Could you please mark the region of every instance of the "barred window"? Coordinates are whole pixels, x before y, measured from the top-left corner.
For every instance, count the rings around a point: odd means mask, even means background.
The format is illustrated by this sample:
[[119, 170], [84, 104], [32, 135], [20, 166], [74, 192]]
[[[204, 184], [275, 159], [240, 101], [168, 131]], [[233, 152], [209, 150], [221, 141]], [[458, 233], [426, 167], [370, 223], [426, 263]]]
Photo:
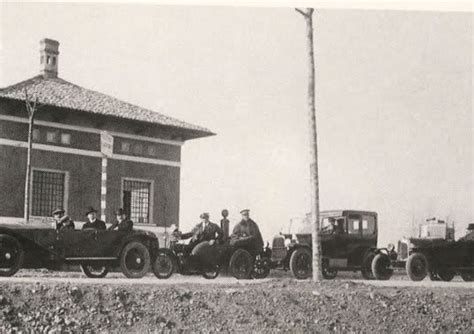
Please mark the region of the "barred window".
[[50, 216], [54, 208], [64, 206], [66, 173], [64, 172], [33, 170], [32, 173], [32, 203], [31, 212], [32, 216], [42, 216], [40, 217]]
[[132, 221], [136, 223], [145, 224], [150, 224], [150, 206], [151, 186], [151, 182], [133, 180], [129, 179], [125, 179], [123, 182], [123, 207]]

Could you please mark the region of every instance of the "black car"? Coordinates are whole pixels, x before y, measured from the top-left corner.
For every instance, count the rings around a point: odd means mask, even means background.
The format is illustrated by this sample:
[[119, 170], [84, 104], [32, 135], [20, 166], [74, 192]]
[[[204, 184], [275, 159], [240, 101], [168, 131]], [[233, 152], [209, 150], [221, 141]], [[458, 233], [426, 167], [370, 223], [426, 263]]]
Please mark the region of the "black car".
[[[371, 264], [374, 257], [377, 244], [378, 228], [377, 213], [369, 211], [349, 210], [335, 210], [331, 211], [321, 211], [320, 216], [320, 236], [322, 255], [322, 274], [325, 279], [334, 279], [339, 271], [361, 271], [363, 277], [367, 279], [373, 278]], [[281, 268], [285, 270], [290, 270], [297, 279], [304, 279], [309, 278], [312, 272], [312, 238], [311, 233], [303, 232], [304, 233], [286, 234], [275, 237], [271, 251], [266, 249], [266, 263], [272, 268]]]
[[125, 276], [131, 278], [141, 278], [147, 273], [159, 247], [157, 237], [151, 232], [136, 230], [130, 232], [89, 229], [83, 230], [57, 230], [44, 224], [0, 224], [0, 276], [13, 276], [20, 268], [43, 268], [54, 269], [66, 264], [79, 264], [84, 272], [88, 277], [105, 277], [110, 267], [120, 267]]
[[377, 254], [372, 263], [372, 268], [374, 275], [377, 279], [385, 280], [390, 278], [396, 268], [405, 268], [407, 274], [410, 279], [414, 281], [420, 281], [429, 275], [432, 280], [440, 279], [444, 281], [451, 281], [457, 273], [465, 281], [473, 281], [474, 277], [474, 240], [463, 239], [456, 241], [439, 238], [430, 239], [424, 238], [409, 238], [399, 241], [398, 246], [398, 251], [395, 250], [393, 245], [385, 249], [380, 249]]

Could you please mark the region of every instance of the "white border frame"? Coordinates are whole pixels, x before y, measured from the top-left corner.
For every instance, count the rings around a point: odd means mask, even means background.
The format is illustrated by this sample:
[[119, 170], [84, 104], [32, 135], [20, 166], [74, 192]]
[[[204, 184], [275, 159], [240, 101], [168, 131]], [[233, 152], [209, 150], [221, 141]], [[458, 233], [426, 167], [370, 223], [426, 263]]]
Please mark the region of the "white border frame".
[[[131, 181], [135, 181], [147, 183], [150, 183], [150, 187], [149, 208], [149, 223], [146, 224], [134, 222], [133, 221], [134, 225], [143, 226], [156, 226], [156, 224], [154, 224], [153, 216], [154, 204], [154, 180], [146, 179], [131, 177], [123, 177], [121, 178], [120, 195], [120, 201], [122, 209], [124, 206], [123, 200], [124, 182], [126, 180]], [[131, 219], [131, 217], [128, 218]]]
[[31, 215], [32, 211], [33, 195], [33, 177], [34, 171], [50, 172], [57, 173], [61, 173], [65, 175], [64, 183], [64, 189], [63, 208], [67, 214], [68, 210], [69, 190], [69, 183], [70, 173], [69, 171], [53, 169], [34, 167], [31, 168], [30, 189], [30, 206], [29, 210], [30, 212], [30, 216], [35, 219], [45, 218], [49, 218], [52, 216], [35, 216]]

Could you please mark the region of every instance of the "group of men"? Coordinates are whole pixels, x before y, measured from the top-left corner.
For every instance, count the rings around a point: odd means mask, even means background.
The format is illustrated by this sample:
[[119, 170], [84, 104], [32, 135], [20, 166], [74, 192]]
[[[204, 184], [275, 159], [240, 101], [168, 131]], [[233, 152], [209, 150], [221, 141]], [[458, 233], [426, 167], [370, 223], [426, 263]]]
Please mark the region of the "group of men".
[[243, 246], [251, 252], [259, 253], [263, 248], [263, 240], [258, 225], [250, 217], [250, 209], [245, 209], [240, 211], [241, 217], [241, 221], [235, 226], [231, 235], [229, 237], [229, 229], [228, 210], [223, 210], [222, 215], [221, 226], [211, 222], [209, 213], [205, 212], [200, 215], [201, 222], [196, 225], [189, 233], [181, 233], [177, 230], [173, 232], [177, 239], [191, 239], [188, 245], [188, 249], [192, 255], [196, 255], [204, 244], [212, 246], [216, 243], [220, 243], [229, 240], [231, 245], [237, 244]]
[[[65, 210], [62, 208], [56, 208], [52, 213], [55, 222], [55, 226], [57, 230], [74, 230], [75, 226], [74, 222], [69, 216], [65, 214]], [[107, 230], [112, 230], [116, 229], [120, 231], [131, 231], [133, 228], [133, 222], [128, 218], [126, 213], [124, 209], [120, 208], [115, 211], [116, 219], [112, 225]], [[89, 207], [85, 214], [87, 218], [87, 222], [82, 226], [82, 229], [89, 229], [106, 230], [107, 228], [105, 222], [97, 218], [97, 211], [93, 207]]]

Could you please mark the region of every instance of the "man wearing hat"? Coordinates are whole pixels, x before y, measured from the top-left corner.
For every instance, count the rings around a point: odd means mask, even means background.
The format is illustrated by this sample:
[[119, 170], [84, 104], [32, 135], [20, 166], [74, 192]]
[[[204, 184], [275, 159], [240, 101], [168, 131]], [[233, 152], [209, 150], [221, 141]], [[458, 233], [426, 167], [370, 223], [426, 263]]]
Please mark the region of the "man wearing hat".
[[195, 267], [202, 269], [212, 263], [213, 261], [215, 250], [214, 246], [217, 240], [219, 242], [223, 240], [223, 233], [220, 227], [209, 220], [209, 213], [205, 212], [200, 215], [201, 222], [194, 227], [191, 232], [179, 235], [181, 239], [185, 239], [192, 238], [186, 248], [187, 251], [189, 251], [191, 256], [188, 259], [188, 266]]
[[474, 223], [470, 223], [467, 228], [467, 232], [466, 235], [461, 238], [460, 239], [460, 240], [467, 241], [474, 241]]
[[209, 213], [205, 212], [200, 215], [201, 222], [194, 227], [190, 233], [181, 234], [181, 239], [186, 239], [191, 238], [189, 245], [193, 248], [200, 243], [206, 241], [213, 245], [217, 239], [217, 241], [221, 241], [223, 238], [223, 233], [220, 227], [216, 224], [210, 222], [209, 217]]
[[243, 247], [250, 252], [255, 255], [262, 251], [264, 243], [259, 229], [257, 223], [250, 218], [249, 209], [245, 209], [240, 211], [242, 216], [242, 220], [234, 227], [233, 232], [231, 236], [231, 244], [236, 245]]
[[57, 208], [52, 212], [53, 218], [55, 221], [57, 231], [58, 230], [70, 230], [68, 229], [74, 230], [75, 226], [73, 220], [67, 215], [65, 215], [65, 210], [61, 208]]
[[106, 226], [105, 222], [101, 221], [102, 220], [97, 219], [97, 212], [93, 207], [89, 207], [87, 211], [86, 210], [86, 215], [88, 219], [88, 222], [83, 225], [82, 229], [100, 229], [105, 230]]
[[127, 218], [127, 214], [123, 208], [120, 208], [115, 211], [116, 219], [116, 221], [107, 229], [110, 230], [114, 230], [115, 228], [119, 231], [132, 231], [133, 229], [133, 222], [129, 219]]

